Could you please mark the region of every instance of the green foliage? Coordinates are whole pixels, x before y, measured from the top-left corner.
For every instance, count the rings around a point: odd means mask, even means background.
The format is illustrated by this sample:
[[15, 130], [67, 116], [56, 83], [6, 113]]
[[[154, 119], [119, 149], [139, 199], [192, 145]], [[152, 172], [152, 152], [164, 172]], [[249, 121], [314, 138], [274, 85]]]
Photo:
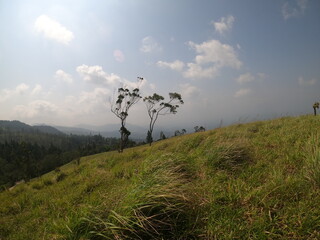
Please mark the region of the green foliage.
[[312, 135], [306, 148], [305, 161], [305, 176], [315, 187], [320, 188], [320, 139], [319, 135]]
[[[111, 112], [115, 114], [115, 116], [119, 118], [121, 123], [120, 132], [120, 139], [119, 152], [122, 152], [126, 145], [127, 144], [129, 135], [131, 134], [129, 130], [125, 127], [126, 123], [126, 120], [128, 116], [129, 109], [135, 104], [142, 98], [139, 92], [139, 88], [140, 87], [136, 88], [131, 91], [127, 88], [119, 88], [118, 90], [118, 94], [117, 98], [114, 103], [111, 104]], [[140, 82], [144, 79], [139, 77], [138, 77], [138, 78]]]
[[67, 174], [62, 172], [60, 173], [56, 176], [56, 182], [59, 182], [63, 180], [67, 177]]
[[160, 140], [165, 140], [167, 138], [163, 132], [161, 130], [160, 135], [159, 141]]
[[180, 105], [184, 103], [180, 94], [175, 92], [176, 93], [169, 93], [169, 101], [164, 101], [164, 97], [155, 93], [151, 96], [146, 97], [142, 100], [145, 102], [150, 120], [148, 133], [147, 134], [147, 142], [148, 142], [150, 146], [153, 141], [152, 135], [154, 127], [155, 124], [160, 114], [161, 115], [172, 114], [176, 114], [178, 109]]
[[313, 105], [314, 113], [315, 117], [317, 113], [316, 114], [316, 109], [319, 109], [319, 104], [320, 106], [319, 102], [315, 102]]
[[195, 126], [194, 128], [196, 133], [197, 132], [204, 132], [206, 129], [202, 126], [198, 127], [200, 126]]
[[[79, 166], [80, 163], [80, 156], [85, 156], [106, 151], [106, 145], [108, 145], [110, 150], [118, 148], [117, 143], [119, 142], [115, 139], [104, 139], [101, 135], [87, 136], [77, 136], [73, 135], [69, 136], [63, 135], [57, 135], [28, 132], [13, 132], [9, 131], [4, 131], [0, 134], [0, 184], [1, 188], [13, 186], [15, 182], [22, 180], [22, 179], [27, 180], [39, 176], [73, 160], [76, 159]], [[24, 140], [24, 136], [28, 141], [20, 141], [20, 137]], [[3, 139], [10, 139], [10, 141], [1, 142]], [[130, 145], [135, 145], [131, 140]], [[64, 147], [59, 147], [61, 143]]]
[[[320, 239], [320, 233], [319, 136], [320, 136], [319, 119], [312, 116], [303, 116], [292, 118], [282, 118], [269, 121], [241, 124], [204, 132], [180, 136], [155, 143], [151, 146], [141, 146], [127, 150], [122, 154], [112, 152], [83, 157], [80, 167], [70, 163], [60, 167], [60, 172], [53, 171], [43, 176], [0, 193], [0, 239], [14, 240], [21, 239], [185, 239]], [[64, 172], [66, 179], [56, 182], [56, 177]]]
[[150, 144], [150, 146], [153, 141], [152, 134], [150, 131], [149, 131], [148, 131], [146, 139], [146, 142]]

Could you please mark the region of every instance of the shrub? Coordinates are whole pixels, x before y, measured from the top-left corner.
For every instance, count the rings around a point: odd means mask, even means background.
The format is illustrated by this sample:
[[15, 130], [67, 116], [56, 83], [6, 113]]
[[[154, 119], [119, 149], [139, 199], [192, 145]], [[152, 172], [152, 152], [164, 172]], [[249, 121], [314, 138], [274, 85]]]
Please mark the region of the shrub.
[[32, 184], [32, 188], [38, 190], [39, 190], [44, 186], [38, 182], [34, 182], [36, 183]]
[[52, 185], [53, 184], [52, 180], [48, 179], [44, 179], [43, 182], [44, 185], [47, 186]]
[[57, 175], [56, 180], [56, 182], [59, 182], [63, 180], [67, 177], [67, 174], [66, 174], [62, 172], [61, 173]]

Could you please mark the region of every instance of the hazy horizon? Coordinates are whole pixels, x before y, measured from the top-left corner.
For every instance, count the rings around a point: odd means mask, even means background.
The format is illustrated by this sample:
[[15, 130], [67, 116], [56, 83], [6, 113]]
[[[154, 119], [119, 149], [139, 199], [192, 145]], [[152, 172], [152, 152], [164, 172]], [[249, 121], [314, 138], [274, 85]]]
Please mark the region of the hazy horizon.
[[[320, 2], [316, 0], [245, 1], [205, 0], [200, 2], [195, 0], [155, 1], [150, 4], [147, 0], [135, 1], [128, 0], [90, 1], [50, 1], [30, 0], [0, 1], [0, 24], [2, 31], [0, 42], [0, 120], [18, 120], [32, 125], [37, 124], [63, 126], [119, 124], [118, 120], [110, 111], [109, 100], [120, 85], [135, 87], [137, 76], [145, 78], [140, 89], [144, 97], [157, 92], [167, 98], [169, 92], [180, 92], [185, 103], [180, 107], [177, 114], [160, 118], [156, 126], [172, 128], [179, 126], [186, 128], [201, 124], [211, 129], [222, 121], [224, 126], [234, 123], [313, 113], [312, 104], [320, 99], [320, 14]], [[141, 101], [130, 110], [127, 123], [139, 126], [146, 126], [149, 121], [145, 104]]]

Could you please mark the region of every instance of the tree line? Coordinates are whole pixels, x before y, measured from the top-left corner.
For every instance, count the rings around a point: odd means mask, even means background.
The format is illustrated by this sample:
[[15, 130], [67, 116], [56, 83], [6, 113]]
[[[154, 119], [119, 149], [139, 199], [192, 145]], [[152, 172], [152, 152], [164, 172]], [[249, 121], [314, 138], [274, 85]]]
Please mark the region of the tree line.
[[[13, 131], [15, 132], [5, 131], [2, 128], [0, 136], [0, 187], [9, 187], [13, 185], [18, 181], [23, 180], [27, 181], [32, 178], [40, 176], [58, 167], [74, 160], [79, 163], [80, 157], [108, 151], [114, 150], [118, 149], [119, 139], [115, 138], [105, 138], [100, 135], [89, 136], [69, 135], [63, 135], [47, 134], [36, 132], [23, 132]], [[136, 146], [135, 141], [129, 141], [127, 146]]]

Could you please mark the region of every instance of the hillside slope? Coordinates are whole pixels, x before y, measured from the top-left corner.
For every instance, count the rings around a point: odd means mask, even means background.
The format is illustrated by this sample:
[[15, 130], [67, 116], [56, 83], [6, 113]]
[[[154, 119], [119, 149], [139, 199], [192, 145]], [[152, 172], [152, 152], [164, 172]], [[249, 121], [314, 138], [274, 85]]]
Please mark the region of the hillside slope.
[[80, 164], [71, 163], [30, 182], [21, 184], [10, 190], [0, 193], [0, 239], [148, 239], [320, 239], [320, 117], [302, 116], [245, 124], [240, 124], [205, 132], [186, 135], [154, 143], [151, 147], [147, 146], [126, 149], [124, 153], [110, 152], [82, 158]]

